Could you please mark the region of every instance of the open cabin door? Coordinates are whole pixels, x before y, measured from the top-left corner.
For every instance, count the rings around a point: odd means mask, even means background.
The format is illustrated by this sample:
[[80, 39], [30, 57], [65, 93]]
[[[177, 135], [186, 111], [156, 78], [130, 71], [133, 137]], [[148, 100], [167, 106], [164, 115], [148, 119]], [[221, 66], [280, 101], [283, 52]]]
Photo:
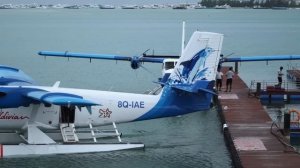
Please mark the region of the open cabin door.
[[71, 106], [69, 107], [65, 106], [61, 106], [60, 109], [61, 113], [60, 120], [61, 123], [74, 123], [75, 121], [75, 106]]
[[60, 127], [63, 140], [64, 143], [74, 143], [79, 141], [79, 139], [76, 133], [75, 126], [74, 121], [75, 123], [75, 106], [69, 106], [71, 107], [65, 106], [61, 106], [60, 109], [61, 113], [60, 114]]

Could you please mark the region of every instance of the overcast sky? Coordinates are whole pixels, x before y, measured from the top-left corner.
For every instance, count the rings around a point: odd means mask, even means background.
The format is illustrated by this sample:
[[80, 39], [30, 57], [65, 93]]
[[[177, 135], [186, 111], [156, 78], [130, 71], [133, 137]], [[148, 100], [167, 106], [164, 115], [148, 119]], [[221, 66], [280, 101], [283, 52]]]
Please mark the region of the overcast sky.
[[42, 4], [107, 4], [116, 5], [135, 4], [139, 5], [142, 4], [165, 4], [184, 3], [196, 3], [200, 0], [0, 0], [0, 4], [29, 4], [33, 3]]

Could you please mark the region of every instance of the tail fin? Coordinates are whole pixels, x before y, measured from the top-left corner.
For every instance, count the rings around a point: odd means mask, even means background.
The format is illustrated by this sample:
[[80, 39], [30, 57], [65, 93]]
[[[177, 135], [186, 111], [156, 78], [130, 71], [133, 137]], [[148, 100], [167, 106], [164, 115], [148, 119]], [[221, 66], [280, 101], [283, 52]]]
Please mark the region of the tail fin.
[[223, 35], [221, 34], [205, 32], [200, 32], [196, 31], [192, 36], [184, 50], [169, 78], [168, 78], [160, 95], [160, 99], [153, 109], [135, 120], [142, 120], [165, 117], [181, 115], [197, 111], [206, 110], [210, 108], [212, 96], [214, 93], [212, 89], [213, 88], [220, 57], [220, 55], [223, 39]]
[[[196, 92], [200, 91], [209, 92], [206, 89], [210, 82], [215, 80], [217, 69], [219, 62], [221, 51], [223, 39], [223, 34], [214, 33], [208, 32], [201, 32], [197, 31], [193, 33], [193, 34], [183, 52], [183, 53], [168, 80], [167, 83], [175, 88], [191, 92]], [[201, 84], [199, 86], [199, 81], [207, 81], [202, 83], [206, 83], [205, 86]]]

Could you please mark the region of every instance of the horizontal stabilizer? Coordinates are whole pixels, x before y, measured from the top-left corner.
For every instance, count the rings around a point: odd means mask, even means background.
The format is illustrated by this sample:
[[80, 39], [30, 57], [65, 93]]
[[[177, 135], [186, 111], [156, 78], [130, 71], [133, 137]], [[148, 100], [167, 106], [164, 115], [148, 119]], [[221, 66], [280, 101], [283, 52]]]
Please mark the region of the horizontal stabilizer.
[[194, 88], [188, 85], [175, 85], [171, 87], [173, 88], [184, 91], [192, 93], [196, 93], [203, 92], [215, 95], [217, 95], [216, 93], [208, 89], [203, 88], [199, 88], [195, 87]]
[[200, 92], [204, 92], [209, 93], [215, 95], [216, 95], [218, 94], [213, 91], [206, 89], [202, 88], [198, 88]]
[[164, 84], [165, 86], [168, 79], [169, 79], [170, 73], [165, 73], [163, 77], [158, 79], [160, 80], [158, 81], [154, 81], [154, 83], [156, 83], [164, 86]]
[[28, 93], [27, 92], [26, 96], [35, 100], [45, 103], [63, 106], [90, 106], [101, 105], [85, 99], [83, 97], [71, 94], [63, 93], [54, 93], [43, 91], [33, 91]]
[[179, 85], [175, 85], [171, 87], [173, 88], [184, 91], [192, 93], [195, 93], [195, 90], [194, 92], [192, 88], [188, 86]]
[[154, 81], [152, 82], [163, 86], [167, 84], [166, 83], [159, 81]]
[[273, 61], [290, 60], [300, 60], [300, 55], [274, 55], [270, 56], [243, 56], [237, 57], [225, 58], [221, 59], [221, 62], [240, 62], [257, 61]]

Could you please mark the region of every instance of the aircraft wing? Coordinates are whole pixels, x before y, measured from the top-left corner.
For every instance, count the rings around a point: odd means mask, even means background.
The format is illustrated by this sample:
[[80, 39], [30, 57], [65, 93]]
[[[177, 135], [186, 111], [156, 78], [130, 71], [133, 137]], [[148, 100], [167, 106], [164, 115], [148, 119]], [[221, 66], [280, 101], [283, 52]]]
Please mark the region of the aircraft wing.
[[26, 94], [26, 96], [42, 103], [49, 104], [51, 104], [63, 106], [71, 106], [71, 105], [75, 106], [79, 106], [81, 107], [86, 106], [90, 106], [101, 105], [99, 104], [83, 98], [83, 97], [77, 95], [64, 93], [51, 92], [43, 91], [31, 91]]
[[274, 55], [270, 56], [243, 56], [237, 57], [225, 58], [221, 59], [221, 62], [241, 62], [258, 61], [272, 61], [289, 60], [300, 60], [300, 55]]
[[95, 54], [81, 53], [67, 52], [62, 52], [44, 51], [40, 51], [38, 54], [42, 56], [46, 56], [61, 57], [65, 57], [70, 58], [68, 57], [74, 58], [78, 58], [95, 59], [99, 59], [116, 60], [120, 60], [127, 61], [131, 60], [131, 57], [127, 56], [114, 55], [106, 54]]
[[163, 58], [167, 59], [165, 58], [172, 59], [178, 59], [181, 57], [178, 55], [153, 55], [155, 54], [150, 55], [144, 54], [143, 57], [154, 58]]
[[155, 58], [147, 57], [143, 57], [139, 60], [142, 62], [146, 62], [157, 63], [163, 63], [164, 58]]
[[[66, 52], [62, 52], [44, 51], [40, 51], [38, 54], [42, 56], [61, 57], [74, 58], [78, 58], [93, 59], [101, 59], [112, 60], [131, 61], [133, 58], [134, 57], [118, 55], [104, 54], [94, 54], [82, 53]], [[141, 62], [147, 62], [158, 63], [162, 63], [164, 59], [162, 58], [155, 58], [141, 57], [137, 57], [139, 58]]]

